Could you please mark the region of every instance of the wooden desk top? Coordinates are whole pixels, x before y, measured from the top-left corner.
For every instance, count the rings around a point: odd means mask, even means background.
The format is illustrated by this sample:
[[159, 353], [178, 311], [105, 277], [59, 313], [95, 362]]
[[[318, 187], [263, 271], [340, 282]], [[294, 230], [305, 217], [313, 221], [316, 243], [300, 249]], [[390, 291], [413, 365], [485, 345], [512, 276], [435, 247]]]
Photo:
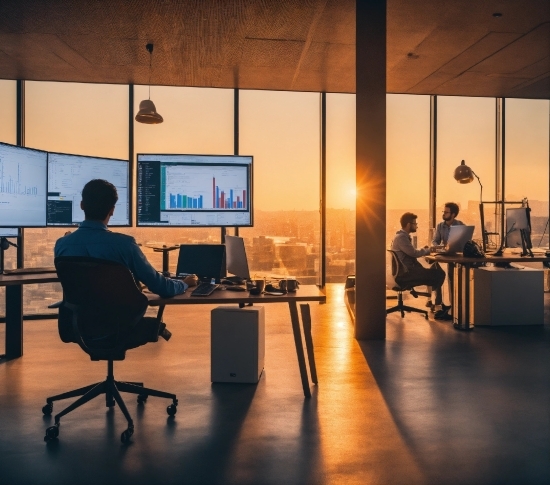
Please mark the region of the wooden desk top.
[[29, 284], [44, 283], [59, 282], [58, 275], [54, 272], [49, 273], [31, 274], [16, 274], [0, 275], [0, 287], [15, 285]]
[[185, 293], [171, 298], [163, 298], [148, 292], [145, 293], [149, 300], [149, 306], [181, 304], [220, 304], [243, 303], [258, 303], [256, 304], [279, 302], [302, 302], [311, 301], [326, 302], [326, 294], [315, 285], [300, 285], [300, 287], [296, 292], [278, 296], [268, 295], [264, 294], [260, 295], [250, 295], [248, 291], [240, 292], [224, 290], [217, 290], [207, 297], [195, 296], [191, 296], [192, 289], [188, 289]]
[[550, 258], [543, 254], [536, 254], [532, 257], [528, 256], [522, 256], [518, 254], [505, 253], [501, 256], [486, 255], [484, 258], [479, 258], [465, 257], [460, 253], [453, 255], [436, 255], [436, 254], [425, 256], [427, 261], [432, 262], [453, 263], [458, 264], [483, 262], [496, 263], [510, 263], [514, 262], [519, 263], [546, 262], [550, 261]]

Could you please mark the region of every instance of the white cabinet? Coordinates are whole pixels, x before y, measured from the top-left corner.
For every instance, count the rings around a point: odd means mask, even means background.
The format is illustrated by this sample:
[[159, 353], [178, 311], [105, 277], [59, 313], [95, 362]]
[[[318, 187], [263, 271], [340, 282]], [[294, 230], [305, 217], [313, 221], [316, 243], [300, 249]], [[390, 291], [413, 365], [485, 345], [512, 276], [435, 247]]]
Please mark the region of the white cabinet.
[[475, 326], [492, 325], [542, 325], [544, 321], [544, 270], [526, 267], [514, 268], [483, 267], [474, 270], [474, 315], [473, 322]]

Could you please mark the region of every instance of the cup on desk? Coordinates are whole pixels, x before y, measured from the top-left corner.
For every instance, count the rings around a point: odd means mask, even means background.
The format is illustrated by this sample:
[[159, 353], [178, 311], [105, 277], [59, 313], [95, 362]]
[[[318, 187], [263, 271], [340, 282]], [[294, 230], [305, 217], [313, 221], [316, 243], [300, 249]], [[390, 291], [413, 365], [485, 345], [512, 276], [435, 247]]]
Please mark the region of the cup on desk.
[[280, 289], [284, 291], [291, 292], [293, 292], [297, 291], [298, 287], [298, 283], [296, 279], [290, 278], [288, 279], [284, 279], [280, 280], [279, 285]]
[[254, 281], [254, 284], [256, 288], [257, 293], [259, 294], [263, 292], [265, 287], [265, 280], [263, 279], [256, 279], [252, 281]]

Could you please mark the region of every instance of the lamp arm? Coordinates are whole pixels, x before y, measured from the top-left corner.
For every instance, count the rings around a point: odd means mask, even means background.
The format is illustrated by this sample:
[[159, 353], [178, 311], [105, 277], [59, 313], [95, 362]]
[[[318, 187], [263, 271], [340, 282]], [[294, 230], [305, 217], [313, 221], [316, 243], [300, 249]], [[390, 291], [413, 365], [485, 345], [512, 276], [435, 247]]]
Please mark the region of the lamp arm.
[[476, 177], [479, 183], [480, 187], [480, 202], [484, 201], [482, 195], [483, 187], [481, 183], [480, 179], [474, 171], [472, 169], [472, 174]]

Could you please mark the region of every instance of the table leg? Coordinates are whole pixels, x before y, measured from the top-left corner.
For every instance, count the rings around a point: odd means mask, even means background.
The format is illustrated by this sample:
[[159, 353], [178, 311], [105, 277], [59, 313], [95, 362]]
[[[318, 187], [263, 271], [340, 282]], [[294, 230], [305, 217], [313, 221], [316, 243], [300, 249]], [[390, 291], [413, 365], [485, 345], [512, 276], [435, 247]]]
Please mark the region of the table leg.
[[311, 393], [309, 385], [309, 381], [305, 362], [305, 358], [302, 340], [301, 336], [299, 319], [296, 302], [294, 301], [288, 301], [293, 332], [299, 367], [305, 397], [311, 397]]
[[23, 308], [22, 285], [11, 285], [6, 287], [6, 316], [5, 341], [6, 359], [12, 359], [23, 356]]
[[456, 301], [457, 311], [453, 315], [453, 324], [455, 328], [462, 330], [469, 330], [473, 327], [470, 324], [470, 264], [457, 264], [457, 296]]
[[300, 307], [302, 320], [304, 331], [304, 335], [306, 346], [309, 364], [311, 379], [314, 384], [318, 383], [315, 360], [314, 355], [314, 350], [312, 337], [311, 330], [311, 321], [310, 308], [309, 304], [301, 304]]

